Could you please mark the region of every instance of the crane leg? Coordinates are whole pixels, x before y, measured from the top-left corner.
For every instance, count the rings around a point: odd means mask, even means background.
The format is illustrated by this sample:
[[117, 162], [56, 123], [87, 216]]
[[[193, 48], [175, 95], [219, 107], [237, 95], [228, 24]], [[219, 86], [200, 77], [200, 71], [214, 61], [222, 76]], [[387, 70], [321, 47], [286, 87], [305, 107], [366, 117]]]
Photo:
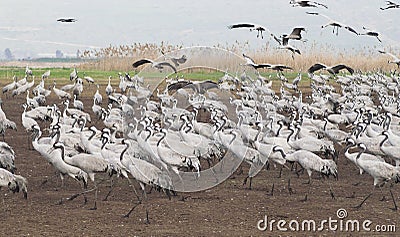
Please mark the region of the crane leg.
[[128, 218], [129, 218], [130, 214], [132, 213], [135, 208], [141, 204], [141, 201], [137, 201], [139, 202], [137, 203], [130, 209], [128, 213], [123, 216], [123, 217]]
[[379, 187], [381, 193], [382, 195], [382, 199], [381, 197], [380, 201], [386, 201], [387, 200], [386, 197], [383, 192], [382, 187]]
[[282, 172], [284, 165], [282, 165], [280, 169], [279, 174], [277, 178], [281, 178], [282, 176]]
[[215, 178], [215, 183], [218, 183], [219, 181], [217, 176], [214, 170], [214, 167], [213, 167], [210, 169], [212, 173], [214, 178]]
[[[93, 189], [87, 190], [85, 190], [79, 193], [73, 195], [68, 198], [65, 198], [66, 201], [71, 201], [75, 199], [81, 195], [83, 195], [85, 199], [85, 203], [87, 202], [86, 193], [88, 193], [96, 190], [95, 189], [94, 187]], [[63, 203], [64, 203], [64, 201], [62, 198], [58, 203], [59, 205]]]
[[308, 180], [308, 181], [303, 184], [306, 184], [311, 185], [311, 175], [309, 175]]
[[31, 150], [31, 143], [30, 145], [29, 135], [27, 136], [28, 150]]
[[149, 191], [145, 193], [147, 194], [151, 194], [152, 190], [153, 190], [153, 186], [151, 186]]
[[88, 210], [97, 210], [97, 202], [98, 192], [98, 188], [96, 182], [95, 183], [95, 194], [94, 207], [93, 207]]
[[240, 175], [243, 174], [243, 168], [244, 167], [240, 166], [238, 172], [237, 170], [236, 175]]
[[[171, 191], [168, 189], [163, 189], [164, 192], [167, 196], [170, 201], [171, 199]], [[176, 196], [176, 193], [173, 193], [174, 196]], [[185, 199], [183, 196], [181, 197], [184, 199]]]
[[310, 184], [308, 191], [305, 196], [304, 199], [300, 200], [303, 202], [306, 202], [308, 199], [308, 194], [309, 194], [311, 190], [311, 186]]
[[145, 224], [150, 224], [149, 217], [149, 212], [147, 208], [146, 211], [146, 220]]
[[61, 188], [64, 188], [64, 177], [62, 173], [60, 173], [61, 183]]
[[252, 189], [251, 185], [252, 187], [252, 177], [250, 177], [249, 185], [249, 189], [250, 191]]
[[336, 200], [336, 198], [332, 190], [332, 188], [330, 184], [329, 187], [330, 185], [329, 189], [331, 197], [333, 200]]
[[288, 182], [288, 187], [289, 195], [293, 194], [294, 193], [292, 188], [291, 187], [291, 180], [289, 177]]
[[356, 209], [360, 208], [361, 208], [361, 207], [365, 202], [369, 197], [370, 199], [370, 195], [371, 197], [373, 193], [372, 191], [370, 194], [366, 196], [360, 204], [354, 207], [354, 208], [358, 208]]
[[111, 178], [110, 183], [110, 187], [109, 191], [105, 197], [104, 196], [103, 201], [107, 201], [109, 196], [111, 193], [113, 189], [114, 185], [114, 180], [115, 179]]
[[269, 195], [272, 196], [273, 196], [274, 192], [274, 182], [273, 184]]
[[246, 176], [244, 180], [242, 185], [245, 186], [249, 177], [250, 176]]
[[144, 199], [148, 199], [147, 198], [145, 187], [145, 184], [140, 183], [140, 184], [142, 191], [142, 200]]
[[134, 186], [129, 178], [128, 177], [128, 181], [133, 190], [133, 191], [139, 202], [141, 202], [141, 200]]
[[298, 173], [303, 172], [304, 172], [304, 168], [302, 166], [298, 171], [297, 168], [297, 163], [296, 166], [295, 172], [298, 178], [299, 176], [300, 178], [300, 174]]
[[392, 210], [397, 211], [398, 209], [396, 202], [394, 198], [394, 196], [390, 188], [389, 190], [393, 201], [394, 207], [393, 209], [392, 207]]

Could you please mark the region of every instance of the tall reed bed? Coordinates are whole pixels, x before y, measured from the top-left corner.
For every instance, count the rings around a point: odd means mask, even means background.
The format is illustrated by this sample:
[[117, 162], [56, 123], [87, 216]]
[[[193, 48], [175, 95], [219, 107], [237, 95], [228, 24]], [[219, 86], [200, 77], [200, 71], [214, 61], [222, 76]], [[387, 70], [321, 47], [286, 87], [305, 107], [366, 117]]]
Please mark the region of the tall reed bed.
[[[231, 45], [223, 44], [214, 45], [212, 47], [230, 51], [240, 55], [244, 53], [251, 57], [257, 62], [276, 64], [284, 64], [293, 67], [295, 71], [305, 72], [312, 65], [317, 62], [329, 65], [333, 65], [343, 63], [355, 69], [363, 72], [380, 70], [385, 71], [390, 71], [398, 68], [393, 64], [388, 64], [388, 60], [391, 60], [390, 56], [381, 54], [375, 48], [367, 47], [360, 49], [339, 49], [331, 45], [322, 45], [316, 42], [311, 42], [299, 46], [302, 55], [295, 55], [293, 60], [291, 52], [285, 50], [279, 49], [268, 42], [260, 48], [253, 48], [247, 43], [241, 43], [237, 42]], [[84, 51], [81, 56], [84, 59], [96, 59], [90, 60], [80, 66], [81, 69], [104, 70], [115, 70], [128, 71], [132, 70], [132, 64], [135, 60], [143, 58], [156, 59], [162, 57], [162, 52], [167, 53], [186, 49], [181, 45], [172, 45], [162, 42], [161, 44], [141, 43], [135, 43], [131, 45], [111, 46], [98, 50]], [[185, 67], [201, 65], [206, 61], [209, 65], [214, 62], [217, 68], [227, 68], [236, 67], [237, 60], [225, 60], [221, 61], [218, 54], [214, 54], [214, 58], [209, 56], [205, 58], [198, 57], [196, 62], [192, 61], [190, 65], [185, 65]], [[387, 47], [386, 51], [399, 55], [400, 52]]]

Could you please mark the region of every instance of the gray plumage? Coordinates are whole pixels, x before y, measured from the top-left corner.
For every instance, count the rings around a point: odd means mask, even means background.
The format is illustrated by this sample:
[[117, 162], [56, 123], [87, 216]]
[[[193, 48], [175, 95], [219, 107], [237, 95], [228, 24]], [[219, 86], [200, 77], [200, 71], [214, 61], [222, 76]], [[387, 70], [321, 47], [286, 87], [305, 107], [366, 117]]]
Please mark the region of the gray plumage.
[[2, 168], [0, 168], [0, 187], [6, 187], [14, 193], [17, 192], [22, 191], [26, 200], [27, 196], [27, 186], [28, 182], [27, 182], [26, 178], [23, 177], [19, 175], [13, 174], [7, 170]]

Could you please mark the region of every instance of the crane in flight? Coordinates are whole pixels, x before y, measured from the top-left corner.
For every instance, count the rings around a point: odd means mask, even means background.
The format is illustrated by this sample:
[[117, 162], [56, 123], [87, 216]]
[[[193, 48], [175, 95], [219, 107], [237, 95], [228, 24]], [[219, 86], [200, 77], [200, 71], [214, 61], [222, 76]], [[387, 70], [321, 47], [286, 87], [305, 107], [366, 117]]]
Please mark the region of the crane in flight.
[[[306, 31], [307, 30], [303, 27], [295, 27], [289, 35], [285, 34], [282, 35], [282, 39], [283, 41], [288, 40], [286, 41], [293, 40], [299, 40], [304, 42], [307, 41], [303, 39], [301, 33], [302, 31]], [[285, 44], [285, 42], [282, 43]]]
[[388, 63], [392, 63], [397, 65], [399, 69], [400, 67], [400, 59], [396, 56], [388, 52], [383, 51], [379, 50], [377, 51], [380, 53], [385, 54], [390, 56], [394, 59], [391, 61], [389, 59]]
[[276, 41], [277, 41], [279, 45], [278, 49], [283, 49], [291, 51], [292, 55], [292, 59], [294, 59], [294, 56], [297, 52], [297, 54], [301, 55], [301, 54], [300, 50], [292, 45], [289, 44], [289, 40], [300, 40], [304, 42], [307, 41], [302, 39], [301, 32], [307, 30], [303, 27], [295, 27], [290, 34], [284, 34], [279, 37], [271, 33], [271, 37]]
[[60, 18], [56, 20], [59, 22], [68, 23], [72, 23], [78, 21], [76, 19], [72, 18]]
[[133, 68], [135, 69], [140, 66], [145, 64], [150, 63], [154, 69], [155, 68], [156, 68], [160, 70], [160, 71], [164, 69], [164, 66], [170, 67], [174, 72], [175, 73], [177, 72], [176, 68], [171, 64], [168, 62], [164, 61], [158, 62], [148, 59], [140, 59], [132, 64]]
[[345, 69], [351, 74], [355, 73], [354, 72], [354, 69], [346, 65], [342, 64], [340, 64], [332, 66], [328, 66], [320, 63], [316, 63], [309, 68], [308, 71], [309, 74], [313, 74], [314, 72], [319, 70], [324, 69], [330, 73], [334, 75], [338, 73], [340, 72], [338, 71]]
[[183, 55], [179, 57], [175, 57], [167, 56], [162, 50], [161, 53], [164, 57], [165, 60], [169, 60], [168, 59], [173, 63], [175, 67], [177, 67], [181, 64], [184, 64], [187, 60], [187, 56], [185, 55]]
[[384, 7], [380, 7], [381, 10], [386, 10], [391, 9], [400, 8], [400, 4], [398, 4], [394, 2], [390, 1], [386, 1], [386, 6]]
[[316, 7], [321, 6], [327, 9], [328, 9], [328, 6], [324, 4], [313, 1], [301, 0], [292, 0], [288, 3], [292, 5], [292, 7], [313, 7], [318, 8]]
[[363, 27], [363, 31], [364, 29], [365, 31], [364, 33], [360, 33], [360, 35], [364, 35], [374, 37], [381, 43], [382, 43], [381, 39], [379, 37], [380, 33], [376, 31], [368, 29], [369, 28]]
[[333, 20], [329, 17], [323, 14], [315, 12], [306, 12], [307, 14], [312, 15], [318, 15], [323, 17], [329, 20], [325, 25], [321, 26], [321, 28], [325, 28], [331, 26], [333, 27], [333, 31], [334, 35], [336, 31], [336, 35], [338, 35], [339, 28], [343, 28], [357, 35], [359, 35], [359, 33], [353, 28], [349, 26], [334, 20]]
[[246, 61], [246, 63], [241, 65], [244, 66], [250, 66], [257, 70], [257, 69], [262, 68], [264, 68], [274, 70], [279, 72], [283, 72], [283, 70], [292, 70], [294, 69], [290, 67], [285, 65], [279, 64], [271, 64], [267, 63], [257, 64], [253, 59], [248, 56], [244, 54], [243, 55], [243, 56]]
[[259, 25], [251, 23], [240, 23], [236, 24], [233, 24], [228, 26], [228, 29], [233, 29], [246, 28], [250, 30], [251, 31], [257, 31], [257, 38], [260, 37], [263, 39], [263, 32], [268, 31], [269, 31], [266, 27]]
[[243, 53], [244, 54], [242, 54], [246, 62], [245, 64], [242, 64], [242, 66], [250, 66], [257, 70], [257, 69], [262, 68], [268, 68], [272, 65], [268, 64], [263, 64], [265, 63], [259, 64], [255, 63], [255, 61], [251, 58]]

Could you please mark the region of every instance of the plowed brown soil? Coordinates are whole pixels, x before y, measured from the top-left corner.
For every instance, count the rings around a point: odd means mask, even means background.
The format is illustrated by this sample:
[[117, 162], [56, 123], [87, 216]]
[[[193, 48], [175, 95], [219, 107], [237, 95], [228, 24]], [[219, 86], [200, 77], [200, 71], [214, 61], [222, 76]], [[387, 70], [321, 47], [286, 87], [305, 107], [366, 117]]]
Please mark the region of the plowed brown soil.
[[[35, 151], [28, 148], [28, 136], [21, 124], [22, 103], [26, 100], [24, 94], [14, 99], [3, 95], [3, 109], [9, 118], [17, 123], [18, 131], [6, 131], [6, 141], [15, 149], [17, 173], [26, 177], [29, 182], [28, 200], [24, 199], [21, 193], [12, 194], [4, 187], [0, 192], [0, 213], [1, 219], [0, 236], [279, 236], [321, 236], [364, 236], [368, 234], [385, 236], [391, 233], [334, 231], [326, 230], [312, 232], [306, 231], [290, 232], [278, 231], [275, 223], [273, 231], [259, 231], [256, 223], [266, 215], [271, 219], [288, 221], [293, 220], [299, 221], [312, 219], [317, 222], [330, 217], [339, 221], [336, 211], [341, 208], [347, 209], [349, 219], [364, 221], [366, 218], [372, 221], [371, 228], [374, 230], [376, 224], [398, 224], [400, 211], [394, 211], [390, 209], [393, 205], [387, 184], [382, 190], [386, 197], [386, 201], [380, 201], [382, 195], [378, 188], [360, 209], [352, 208], [362, 201], [365, 196], [373, 190], [373, 179], [367, 174], [359, 175], [358, 169], [341, 154], [338, 162], [339, 180], [321, 179], [319, 175], [313, 174], [312, 185], [304, 184], [307, 180], [307, 174], [303, 173], [298, 177], [292, 172], [291, 183], [294, 193], [290, 195], [287, 189], [289, 170], [284, 170], [281, 178], [278, 178], [280, 167], [272, 167], [259, 173], [253, 180], [251, 191], [242, 184], [249, 166], [242, 164], [244, 172], [234, 174], [222, 184], [209, 190], [195, 193], [179, 193], [170, 200], [165, 194], [154, 191], [147, 195], [147, 199], [135, 209], [129, 218], [122, 217], [135, 204], [136, 200], [126, 180], [118, 179], [114, 190], [106, 202], [102, 200], [108, 191], [109, 183], [105, 176], [98, 176], [107, 180], [100, 184], [99, 200], [97, 204], [98, 210], [89, 210], [93, 205], [94, 193], [87, 194], [88, 203], [84, 204], [83, 196], [59, 205], [59, 201], [81, 191], [81, 185], [70, 178], [66, 178], [65, 187], [60, 187], [61, 183], [53, 167], [49, 164]], [[88, 111], [91, 109], [94, 87], [90, 87], [82, 98]], [[392, 189], [396, 201], [399, 202], [400, 188], [395, 184]], [[49, 104], [61, 102], [52, 94], [48, 100]], [[331, 186], [336, 198], [332, 200], [329, 190]], [[309, 191], [307, 202], [301, 201]], [[150, 223], [146, 224], [146, 209]], [[275, 187], [271, 196], [271, 187]], [[94, 125], [102, 123], [94, 121]], [[89, 183], [89, 189], [94, 184]], [[137, 183], [135, 188], [139, 190]]]

